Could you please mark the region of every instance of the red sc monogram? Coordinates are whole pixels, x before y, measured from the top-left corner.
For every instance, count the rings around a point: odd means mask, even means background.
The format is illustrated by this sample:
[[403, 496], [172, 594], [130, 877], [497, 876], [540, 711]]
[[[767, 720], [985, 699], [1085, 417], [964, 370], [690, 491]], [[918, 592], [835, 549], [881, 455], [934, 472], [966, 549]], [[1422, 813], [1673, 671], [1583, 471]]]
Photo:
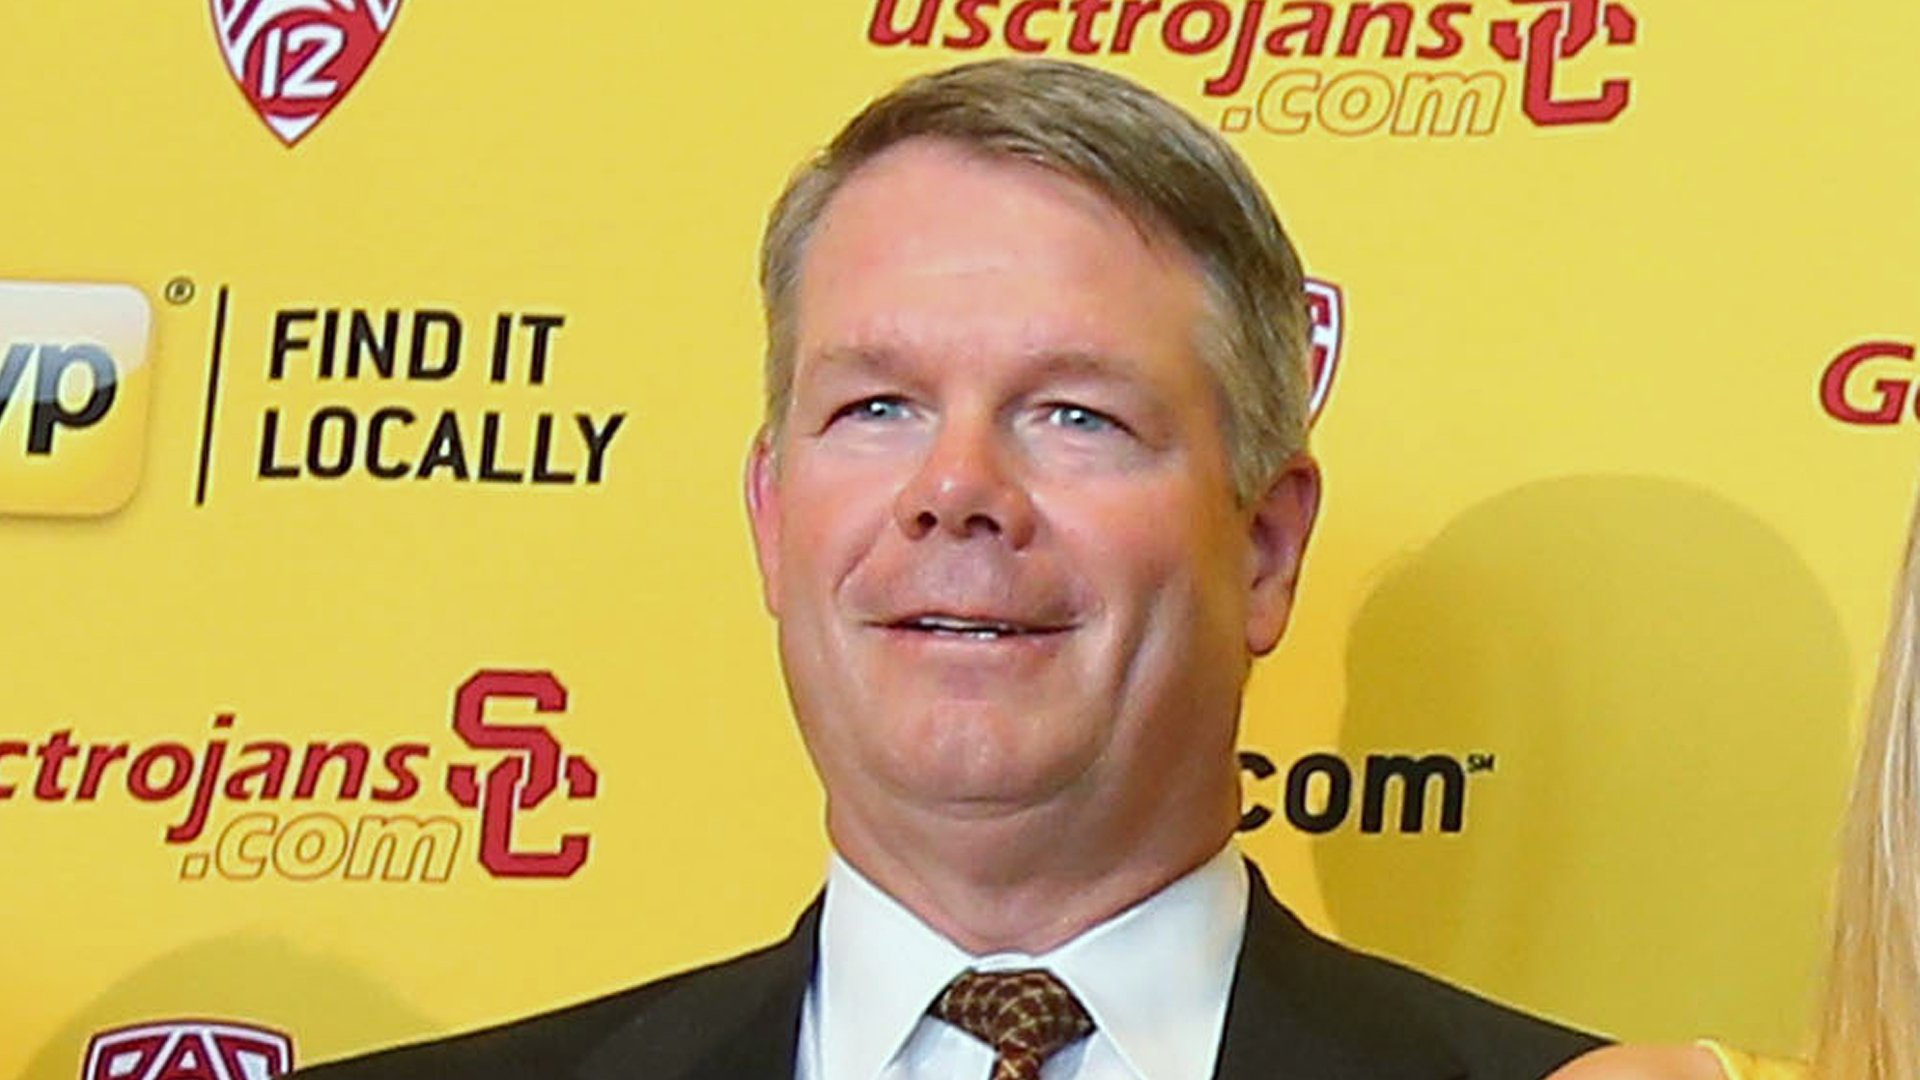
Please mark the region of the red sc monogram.
[[1594, 40], [1603, 24], [1608, 45], [1632, 44], [1637, 39], [1637, 21], [1621, 3], [1599, 0], [1512, 0], [1516, 3], [1558, 5], [1534, 18], [1522, 42], [1517, 20], [1498, 20], [1491, 25], [1491, 45], [1506, 60], [1525, 59], [1523, 109], [1534, 122], [1544, 126], [1593, 123], [1609, 121], [1626, 109], [1630, 96], [1630, 82], [1622, 77], [1604, 80], [1597, 95], [1585, 98], [1555, 98], [1554, 91], [1556, 61], [1574, 56]]
[[550, 672], [482, 670], [467, 680], [456, 691], [453, 728], [474, 749], [510, 752], [487, 772], [483, 786], [477, 779], [478, 766], [460, 763], [447, 768], [447, 792], [463, 807], [481, 807], [480, 862], [498, 877], [571, 877], [587, 859], [591, 838], [582, 834], [564, 834], [556, 850], [528, 852], [513, 848], [515, 813], [536, 808], [554, 792], [564, 772], [569, 799], [588, 799], [597, 793], [597, 773], [583, 756], [562, 754], [562, 748], [544, 725], [489, 724], [484, 717], [488, 701], [497, 698], [531, 699], [537, 712], [563, 712], [567, 702], [567, 691]]

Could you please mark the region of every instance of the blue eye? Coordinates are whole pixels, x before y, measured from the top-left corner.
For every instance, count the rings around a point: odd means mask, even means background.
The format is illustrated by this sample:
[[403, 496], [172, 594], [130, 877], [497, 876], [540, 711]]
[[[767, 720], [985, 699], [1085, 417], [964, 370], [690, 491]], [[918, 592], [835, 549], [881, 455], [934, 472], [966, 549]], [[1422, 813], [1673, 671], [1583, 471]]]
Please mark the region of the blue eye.
[[859, 400], [843, 407], [835, 414], [836, 418], [848, 418], [863, 421], [893, 421], [907, 418], [910, 412], [908, 404], [899, 397], [882, 395]]
[[1072, 431], [1093, 433], [1117, 429], [1121, 426], [1112, 418], [1098, 411], [1082, 406], [1067, 404], [1059, 404], [1050, 407], [1047, 413], [1048, 422]]

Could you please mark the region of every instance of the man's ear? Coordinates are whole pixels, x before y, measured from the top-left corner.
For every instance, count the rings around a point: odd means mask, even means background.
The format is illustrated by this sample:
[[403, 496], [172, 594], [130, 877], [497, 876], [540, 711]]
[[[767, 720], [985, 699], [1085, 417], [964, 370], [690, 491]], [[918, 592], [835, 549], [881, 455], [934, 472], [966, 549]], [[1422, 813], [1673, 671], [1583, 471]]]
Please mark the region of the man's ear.
[[768, 611], [777, 617], [779, 613], [778, 572], [781, 528], [780, 495], [772, 434], [764, 426], [755, 437], [747, 457], [743, 483], [746, 506], [762, 585], [763, 601]]
[[1318, 513], [1321, 487], [1317, 463], [1303, 451], [1286, 461], [1251, 508], [1247, 645], [1253, 655], [1265, 655], [1276, 647], [1288, 623], [1304, 552]]

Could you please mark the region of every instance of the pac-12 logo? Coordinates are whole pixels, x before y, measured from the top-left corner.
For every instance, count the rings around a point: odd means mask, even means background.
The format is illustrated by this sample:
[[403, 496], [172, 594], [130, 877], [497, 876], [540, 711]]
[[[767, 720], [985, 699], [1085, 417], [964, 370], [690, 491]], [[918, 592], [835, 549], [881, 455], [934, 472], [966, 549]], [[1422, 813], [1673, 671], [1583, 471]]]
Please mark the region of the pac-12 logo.
[[0, 282], [0, 514], [92, 516], [111, 513], [126, 503], [137, 487], [142, 467], [150, 378], [148, 356], [152, 312], [144, 293], [128, 285]]
[[395, 20], [401, 0], [210, 0], [215, 33], [229, 72], [257, 114], [286, 145], [292, 146], [318, 123], [350, 92], [372, 61]]
[[293, 1040], [284, 1033], [235, 1021], [178, 1020], [140, 1024], [97, 1033], [89, 1043], [80, 1080], [265, 1080], [290, 1072], [294, 1066]]

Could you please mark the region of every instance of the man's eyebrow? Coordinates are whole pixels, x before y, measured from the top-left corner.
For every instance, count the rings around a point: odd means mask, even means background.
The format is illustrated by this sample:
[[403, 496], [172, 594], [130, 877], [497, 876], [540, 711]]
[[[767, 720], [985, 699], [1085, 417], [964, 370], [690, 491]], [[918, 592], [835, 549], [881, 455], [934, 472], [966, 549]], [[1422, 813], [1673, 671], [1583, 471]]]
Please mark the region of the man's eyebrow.
[[838, 368], [848, 366], [868, 369], [889, 368], [895, 359], [894, 350], [880, 346], [857, 345], [838, 345], [822, 349], [812, 354], [815, 364], [826, 365]]
[[[1129, 358], [1100, 350], [1075, 348], [1055, 349], [1036, 350], [1033, 355], [1037, 372], [1048, 377], [1074, 376], [1134, 381], [1142, 370], [1142, 365]], [[896, 369], [904, 362], [898, 350], [886, 345], [855, 344], [828, 346], [811, 355], [815, 364], [825, 367], [874, 371]]]
[[1038, 355], [1040, 371], [1051, 377], [1086, 377], [1107, 380], [1138, 381], [1144, 368], [1139, 362], [1126, 357], [1096, 350], [1077, 349], [1046, 350]]

